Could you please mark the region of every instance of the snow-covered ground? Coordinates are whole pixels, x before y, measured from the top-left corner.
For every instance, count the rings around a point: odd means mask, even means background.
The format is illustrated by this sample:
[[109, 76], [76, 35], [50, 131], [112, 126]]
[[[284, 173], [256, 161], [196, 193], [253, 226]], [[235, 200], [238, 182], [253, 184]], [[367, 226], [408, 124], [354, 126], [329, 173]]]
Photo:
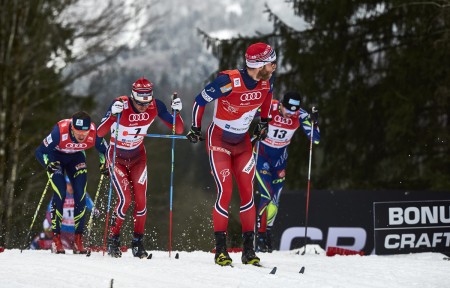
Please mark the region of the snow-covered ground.
[[[443, 260], [445, 255], [437, 253], [429, 253], [391, 256], [342, 256], [326, 257], [323, 252], [319, 255], [307, 251], [306, 255], [295, 254], [299, 251], [276, 251], [270, 254], [258, 252], [263, 268], [240, 264], [240, 253], [229, 253], [234, 261], [234, 267], [221, 267], [213, 263], [213, 253], [173, 251], [170, 258], [168, 252], [160, 251], [150, 251], [153, 259], [137, 259], [132, 257], [130, 249], [121, 258], [115, 259], [96, 251], [89, 257], [82, 255], [74, 255], [68, 250], [65, 255], [56, 255], [44, 250], [23, 250], [12, 249], [0, 253], [0, 287], [5, 288], [32, 287], [61, 287], [70, 288], [93, 287], [97, 288], [120, 287], [173, 287], [177, 288], [186, 287], [204, 288], [219, 287], [274, 287], [278, 288], [297, 287], [343, 287], [347, 288], [376, 287], [390, 288], [405, 287], [449, 287], [450, 261]], [[277, 267], [276, 274], [270, 274], [273, 267]], [[305, 266], [304, 274], [298, 273]], [[179, 252], [179, 259], [175, 259], [175, 254]]]

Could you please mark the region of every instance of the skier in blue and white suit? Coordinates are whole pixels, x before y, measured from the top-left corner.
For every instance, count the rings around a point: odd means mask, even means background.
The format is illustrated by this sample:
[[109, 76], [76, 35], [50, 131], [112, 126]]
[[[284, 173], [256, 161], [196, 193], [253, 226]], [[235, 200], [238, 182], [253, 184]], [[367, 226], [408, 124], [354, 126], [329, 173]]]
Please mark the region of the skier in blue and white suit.
[[268, 133], [267, 137], [259, 142], [256, 168], [256, 177], [259, 188], [260, 196], [260, 201], [257, 213], [257, 219], [258, 235], [256, 249], [260, 252], [272, 252], [272, 247], [270, 231], [274, 223], [278, 210], [280, 194], [284, 184], [286, 173], [286, 168], [288, 156], [287, 149], [296, 130], [301, 127], [310, 140], [311, 133], [312, 121], [315, 121], [313, 139], [314, 144], [318, 144], [320, 139], [320, 133], [318, 125], [318, 111], [314, 107], [311, 115], [306, 111], [300, 107], [300, 95], [295, 92], [288, 92], [284, 96], [282, 101], [272, 100]]

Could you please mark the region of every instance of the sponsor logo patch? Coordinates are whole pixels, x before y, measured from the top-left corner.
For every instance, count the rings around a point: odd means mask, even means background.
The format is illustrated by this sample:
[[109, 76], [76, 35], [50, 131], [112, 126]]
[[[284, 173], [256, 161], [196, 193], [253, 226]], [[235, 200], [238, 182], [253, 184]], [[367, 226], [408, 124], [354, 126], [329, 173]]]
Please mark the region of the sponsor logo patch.
[[51, 135], [52, 134], [48, 135], [44, 141], [44, 145], [47, 146], [53, 142], [53, 140]]
[[225, 153], [228, 155], [231, 155], [231, 152], [228, 150], [222, 147], [216, 146], [210, 146], [210, 150], [213, 151], [215, 151]]
[[80, 163], [75, 166], [75, 169], [78, 170], [85, 169], [87, 167], [85, 162], [81, 163]]
[[120, 177], [124, 177], [125, 175], [116, 165], [114, 168], [115, 173], [117, 173]]
[[255, 160], [253, 156], [252, 156], [248, 162], [244, 167], [242, 171], [245, 173], [249, 174], [252, 170], [255, 165]]
[[235, 78], [237, 79], [233, 79], [234, 87], [240, 87], [241, 86], [241, 82], [239, 78]]
[[262, 93], [258, 91], [254, 91], [254, 92], [243, 93], [240, 98], [241, 101], [245, 101], [258, 100], [262, 98]]
[[129, 185], [129, 182], [127, 178], [124, 178], [123, 180], [122, 178], [123, 190], [126, 190], [128, 185]]
[[222, 177], [222, 182], [225, 182], [226, 177], [230, 175], [230, 173], [229, 169], [224, 169], [220, 171], [220, 173]]
[[[203, 98], [204, 99], [208, 102], [210, 102], [214, 99], [208, 95], [204, 89], [201, 93], [201, 94]], [[214, 90], [213, 87], [212, 89]]]
[[75, 148], [76, 149], [83, 149], [87, 148], [87, 144], [85, 143], [67, 143], [64, 147], [64, 148], [71, 149]]
[[225, 93], [232, 90], [232, 86], [230, 82], [229, 84], [228, 84], [224, 86], [220, 87], [221, 92], [224, 93]]
[[145, 168], [140, 177], [138, 181], [139, 184], [144, 184], [147, 179], [147, 168]]
[[145, 112], [145, 113], [134, 114], [130, 114], [129, 117], [129, 121], [132, 122], [141, 121], [145, 121], [149, 120], [150, 116], [149, 114]]

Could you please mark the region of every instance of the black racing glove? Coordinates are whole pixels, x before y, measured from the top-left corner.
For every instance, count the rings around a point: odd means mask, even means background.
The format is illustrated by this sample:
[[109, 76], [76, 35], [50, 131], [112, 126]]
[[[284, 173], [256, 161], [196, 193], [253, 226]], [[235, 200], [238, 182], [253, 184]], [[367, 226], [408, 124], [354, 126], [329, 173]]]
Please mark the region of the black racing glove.
[[317, 107], [312, 107], [312, 111], [311, 116], [312, 121], [316, 124], [314, 125], [318, 125], [319, 123], [318, 119], [319, 115], [319, 113]]
[[261, 120], [256, 126], [253, 133], [253, 138], [254, 136], [256, 142], [257, 141], [263, 140], [267, 137], [268, 129], [268, 119], [262, 118]]
[[109, 177], [109, 170], [107, 165], [105, 164], [107, 163], [100, 163], [99, 169], [101, 174], [105, 176], [105, 177]]
[[56, 161], [48, 163], [47, 167], [47, 171], [51, 174], [52, 174], [58, 171], [59, 170], [61, 170], [61, 166], [59, 161]]
[[201, 133], [201, 127], [190, 126], [192, 127], [186, 136], [188, 140], [192, 143], [197, 143], [198, 141], [202, 141], [204, 140]]

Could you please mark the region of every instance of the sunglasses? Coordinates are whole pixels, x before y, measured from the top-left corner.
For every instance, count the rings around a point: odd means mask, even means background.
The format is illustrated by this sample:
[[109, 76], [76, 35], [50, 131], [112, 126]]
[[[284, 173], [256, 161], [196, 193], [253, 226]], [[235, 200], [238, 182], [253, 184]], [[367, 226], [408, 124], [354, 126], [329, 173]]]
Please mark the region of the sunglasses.
[[151, 102], [141, 102], [135, 99], [134, 98], [135, 103], [140, 106], [146, 107], [150, 105]]
[[277, 64], [276, 60], [272, 61], [260, 61], [266, 64], [271, 63], [273, 65], [277, 65]]
[[300, 110], [301, 109], [295, 110], [297, 111], [292, 111], [286, 108], [285, 106], [280, 105], [279, 108], [280, 110], [279, 110], [281, 113], [281, 106], [282, 106], [285, 114], [296, 115], [298, 115]]
[[299, 113], [299, 110], [295, 111], [292, 111], [288, 109], [285, 109], [285, 111], [286, 113], [291, 115], [295, 115]]

